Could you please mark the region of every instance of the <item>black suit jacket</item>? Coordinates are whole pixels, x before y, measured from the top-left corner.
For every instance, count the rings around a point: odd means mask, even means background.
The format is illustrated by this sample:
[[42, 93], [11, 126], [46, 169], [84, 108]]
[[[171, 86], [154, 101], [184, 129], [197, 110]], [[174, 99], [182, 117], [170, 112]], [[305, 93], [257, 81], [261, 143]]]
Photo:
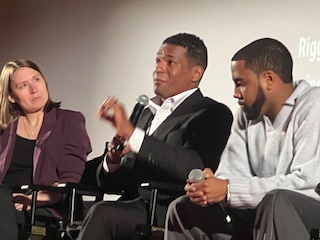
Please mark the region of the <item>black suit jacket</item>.
[[[209, 167], [214, 171], [218, 166], [220, 157], [229, 136], [233, 118], [231, 112], [228, 107], [209, 98], [203, 96], [199, 89], [197, 90], [175, 109], [172, 113], [155, 131], [151, 136], [145, 136], [140, 151], [136, 154], [130, 153], [125, 156], [125, 164], [118, 170], [105, 178], [104, 183], [105, 186], [112, 187], [111, 191], [124, 192], [127, 200], [139, 196], [138, 191], [139, 183], [143, 181], [162, 181], [180, 184], [184, 184], [191, 169]], [[145, 130], [153, 117], [151, 111], [147, 108], [143, 112], [139, 119], [137, 126]]]

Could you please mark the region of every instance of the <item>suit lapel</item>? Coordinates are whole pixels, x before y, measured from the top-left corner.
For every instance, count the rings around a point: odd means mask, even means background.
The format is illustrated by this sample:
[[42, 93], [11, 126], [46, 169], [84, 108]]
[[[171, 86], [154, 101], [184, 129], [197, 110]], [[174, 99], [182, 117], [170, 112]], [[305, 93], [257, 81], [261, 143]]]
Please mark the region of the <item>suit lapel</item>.
[[40, 159], [42, 149], [44, 149], [44, 144], [51, 134], [53, 127], [54, 124], [57, 118], [57, 110], [58, 109], [54, 108], [50, 111], [51, 112], [45, 113], [42, 126], [39, 133], [36, 143], [34, 151], [34, 156], [33, 160], [34, 166], [33, 173], [34, 179], [36, 178], [36, 174], [37, 166], [39, 165], [39, 161], [43, 161], [45, 159], [41, 158]]
[[13, 154], [16, 136], [16, 133], [18, 120], [17, 120], [10, 125], [9, 125], [8, 129], [2, 130], [3, 132], [1, 135], [1, 144], [0, 163], [0, 182], [2, 182], [9, 167], [10, 166]]
[[200, 90], [198, 89], [181, 103], [172, 113], [169, 117], [172, 116], [181, 116], [190, 113], [195, 112], [202, 108], [203, 108], [205, 101], [204, 103], [204, 99], [205, 99]]
[[183, 101], [172, 113], [155, 131], [152, 135], [161, 140], [164, 140], [170, 132], [171, 132], [175, 129], [177, 129], [180, 127], [180, 123], [184, 116], [188, 114], [191, 114], [198, 111], [202, 108], [204, 104], [202, 103], [205, 98], [203, 96], [199, 89], [196, 91]]
[[149, 108], [146, 108], [142, 113], [137, 124], [137, 128], [138, 127], [142, 129], [147, 130], [148, 127], [154, 116], [150, 110]]
[[153, 136], [160, 140], [164, 140], [170, 132], [172, 132], [173, 129], [177, 129], [179, 127], [181, 118], [180, 116], [174, 116], [176, 117], [170, 116], [162, 123], [160, 125], [154, 132], [152, 135]]

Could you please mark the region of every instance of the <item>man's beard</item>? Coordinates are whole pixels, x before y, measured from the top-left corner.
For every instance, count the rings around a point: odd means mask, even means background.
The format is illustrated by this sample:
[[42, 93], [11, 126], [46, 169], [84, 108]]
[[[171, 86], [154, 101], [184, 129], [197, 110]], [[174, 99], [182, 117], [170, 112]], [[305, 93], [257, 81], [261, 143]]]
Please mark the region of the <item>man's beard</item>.
[[265, 101], [265, 96], [260, 86], [257, 95], [257, 96], [251, 107], [247, 106], [249, 105], [244, 105], [243, 110], [244, 111], [246, 115], [248, 120], [253, 120], [258, 118], [260, 114], [262, 107]]

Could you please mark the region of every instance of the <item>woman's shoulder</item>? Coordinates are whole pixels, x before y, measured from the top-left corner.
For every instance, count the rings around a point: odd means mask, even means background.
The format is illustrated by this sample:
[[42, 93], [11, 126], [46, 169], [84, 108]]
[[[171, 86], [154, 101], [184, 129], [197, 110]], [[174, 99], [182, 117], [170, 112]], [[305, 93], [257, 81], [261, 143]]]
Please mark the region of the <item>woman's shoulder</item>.
[[55, 108], [56, 114], [57, 114], [57, 118], [72, 119], [85, 119], [84, 114], [79, 111], [67, 109], [57, 108]]
[[69, 109], [57, 108], [57, 111], [61, 112], [62, 114], [71, 115], [75, 114], [77, 115], [81, 114], [82, 116], [83, 114], [79, 111]]

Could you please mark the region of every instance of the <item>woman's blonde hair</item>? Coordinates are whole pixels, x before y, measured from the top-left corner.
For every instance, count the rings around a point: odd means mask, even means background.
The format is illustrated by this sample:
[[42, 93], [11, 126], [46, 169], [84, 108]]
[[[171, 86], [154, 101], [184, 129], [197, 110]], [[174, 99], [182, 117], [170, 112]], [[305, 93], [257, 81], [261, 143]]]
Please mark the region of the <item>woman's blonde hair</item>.
[[[17, 103], [13, 103], [9, 101], [9, 97], [12, 90], [10, 86], [10, 79], [13, 73], [18, 69], [22, 67], [28, 67], [33, 69], [39, 72], [44, 79], [46, 84], [47, 90], [48, 91], [47, 83], [41, 71], [37, 65], [29, 60], [22, 59], [18, 60], [11, 61], [5, 64], [1, 72], [0, 79], [0, 129], [6, 129], [10, 123], [16, 120], [19, 116], [24, 115], [24, 113], [21, 108]], [[49, 93], [48, 94], [48, 100], [44, 108], [44, 112], [50, 111], [54, 107], [60, 107], [61, 102], [55, 102], [51, 100]]]

